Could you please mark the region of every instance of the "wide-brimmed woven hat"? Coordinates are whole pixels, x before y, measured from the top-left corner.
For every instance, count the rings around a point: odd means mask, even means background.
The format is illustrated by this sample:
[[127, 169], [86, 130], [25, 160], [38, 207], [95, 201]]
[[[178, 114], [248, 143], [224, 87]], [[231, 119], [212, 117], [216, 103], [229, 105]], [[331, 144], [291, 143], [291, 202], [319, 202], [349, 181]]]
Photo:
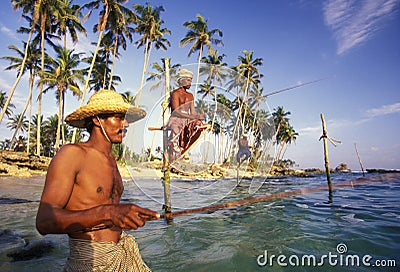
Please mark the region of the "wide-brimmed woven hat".
[[193, 73], [190, 71], [186, 69], [183, 68], [179, 70], [178, 73], [177, 81], [179, 82], [181, 79], [186, 78], [193, 78]]
[[79, 108], [65, 118], [66, 123], [72, 126], [80, 128], [85, 128], [87, 123], [86, 120], [87, 118], [96, 116], [102, 114], [106, 114], [121, 113], [126, 114], [125, 116], [126, 120], [130, 123], [134, 122], [143, 118], [146, 116], [146, 112], [142, 109], [137, 107], [132, 106], [124, 100], [122, 95], [112, 90], [101, 90], [92, 95], [89, 99], [86, 105]]

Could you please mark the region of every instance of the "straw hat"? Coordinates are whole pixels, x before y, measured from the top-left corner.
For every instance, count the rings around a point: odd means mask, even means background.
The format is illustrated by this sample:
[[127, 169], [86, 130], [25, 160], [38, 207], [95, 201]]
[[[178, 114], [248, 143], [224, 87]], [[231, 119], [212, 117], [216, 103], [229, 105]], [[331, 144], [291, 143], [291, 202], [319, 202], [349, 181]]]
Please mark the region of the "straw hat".
[[123, 96], [116, 92], [112, 90], [101, 90], [92, 95], [89, 99], [86, 105], [79, 108], [65, 118], [66, 123], [72, 126], [80, 128], [86, 128], [86, 118], [93, 117], [102, 114], [106, 114], [121, 113], [126, 114], [125, 119], [130, 123], [134, 122], [141, 119], [145, 117], [146, 113], [143, 109], [132, 106], [124, 100]]
[[186, 69], [183, 68], [178, 71], [178, 75], [177, 80], [178, 82], [184, 78], [193, 78], [193, 73], [190, 71]]

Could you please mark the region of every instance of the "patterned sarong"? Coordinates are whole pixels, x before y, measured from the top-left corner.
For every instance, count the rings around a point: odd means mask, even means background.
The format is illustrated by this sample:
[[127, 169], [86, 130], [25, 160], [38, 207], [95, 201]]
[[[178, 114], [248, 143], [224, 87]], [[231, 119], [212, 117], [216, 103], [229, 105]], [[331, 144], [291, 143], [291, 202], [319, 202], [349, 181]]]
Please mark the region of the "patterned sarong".
[[65, 266], [64, 271], [67, 272], [77, 271], [82, 272], [90, 271], [115, 272], [134, 272], [151, 271], [141, 258], [135, 238], [131, 235], [123, 232], [118, 243], [110, 242], [104, 242], [88, 240], [76, 239], [70, 238], [70, 255]]
[[189, 148], [192, 143], [192, 138], [198, 130], [198, 128], [202, 126], [201, 120], [197, 119], [191, 119], [173, 116], [171, 116], [168, 123], [168, 127], [172, 130], [169, 137], [170, 157], [170, 161], [173, 158], [178, 158], [182, 152]]

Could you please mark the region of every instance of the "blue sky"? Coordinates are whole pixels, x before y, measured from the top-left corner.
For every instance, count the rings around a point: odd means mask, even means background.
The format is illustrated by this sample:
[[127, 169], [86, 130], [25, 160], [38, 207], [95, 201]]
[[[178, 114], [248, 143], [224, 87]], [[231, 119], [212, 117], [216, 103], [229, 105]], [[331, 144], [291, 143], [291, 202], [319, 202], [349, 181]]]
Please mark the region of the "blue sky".
[[[290, 123], [299, 134], [296, 143], [291, 145], [285, 157], [295, 160], [299, 168], [324, 167], [323, 146], [319, 138], [322, 132], [320, 114], [324, 112], [329, 136], [342, 141], [337, 147], [329, 146], [329, 157], [332, 168], [343, 162], [355, 171], [360, 169], [354, 146], [356, 144], [365, 168], [400, 168], [400, 144], [398, 139], [400, 118], [400, 30], [400, 0], [365, 0], [309, 1], [221, 0], [187, 1], [176, 0], [172, 1], [150, 1], [153, 6], [162, 5], [166, 11], [161, 14], [166, 26], [173, 34], [167, 37], [172, 45], [167, 52], [153, 50], [151, 62], [158, 61], [163, 57], [171, 57], [173, 63], [192, 64], [196, 62], [196, 53], [187, 58], [189, 47], [180, 47], [179, 42], [188, 30], [182, 24], [195, 19], [196, 13], [208, 20], [209, 29], [219, 28], [223, 33], [223, 47], [217, 47], [218, 51], [226, 55], [224, 61], [233, 66], [237, 64], [237, 59], [243, 50], [254, 51], [254, 57], [264, 59], [260, 71], [263, 75], [262, 84], [266, 93], [316, 79], [328, 77], [323, 81], [269, 97], [267, 103], [271, 110], [279, 106], [290, 112]], [[116, 64], [116, 73], [124, 79], [117, 91], [137, 92], [141, 75], [143, 49], [136, 49], [132, 44]], [[15, 30], [26, 23], [20, 19], [20, 12], [13, 12], [9, 1], [2, 1], [0, 12], [0, 29], [2, 36], [0, 43], [0, 56], [13, 54], [7, 49], [8, 45], [21, 46], [21, 41], [28, 37], [15, 34]], [[90, 41], [96, 41], [97, 36], [91, 33], [93, 21], [97, 20], [98, 12], [85, 25], [88, 31], [88, 37], [81, 37], [81, 41], [73, 47], [79, 52], [88, 52], [91, 48]], [[0, 63], [0, 88], [8, 93], [15, 79], [15, 72], [2, 71], [9, 64], [3, 59]], [[12, 101], [20, 112], [28, 93], [27, 81], [25, 77], [16, 90]], [[52, 114], [57, 111], [54, 94], [50, 93], [44, 97], [44, 114]], [[73, 97], [67, 99], [66, 110], [68, 114], [79, 104]], [[0, 126], [0, 139], [8, 138], [12, 135], [3, 122]], [[135, 3], [145, 4], [145, 1], [129, 1], [127, 5]]]

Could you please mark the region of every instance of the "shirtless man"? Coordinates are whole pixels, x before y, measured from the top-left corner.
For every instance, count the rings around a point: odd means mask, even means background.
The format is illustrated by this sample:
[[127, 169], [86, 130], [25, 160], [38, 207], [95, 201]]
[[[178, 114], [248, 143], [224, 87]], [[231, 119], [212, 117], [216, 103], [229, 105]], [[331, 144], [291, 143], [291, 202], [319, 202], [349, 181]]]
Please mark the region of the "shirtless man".
[[[237, 161], [239, 165], [240, 166], [242, 162], [243, 162], [248, 159], [251, 155], [251, 153], [249, 149], [249, 147], [247, 135], [242, 135], [239, 140], [238, 142], [239, 148], [237, 155]], [[244, 154], [244, 158], [243, 156]]]
[[[180, 69], [178, 72], [178, 78], [177, 80], [180, 86], [180, 87], [172, 92], [170, 98], [171, 116], [169, 120], [168, 125], [171, 130], [169, 138], [170, 160], [171, 161], [179, 157], [182, 147], [184, 144], [180, 141], [179, 137], [182, 130], [186, 125], [192, 122], [193, 127], [202, 125], [201, 119], [203, 119], [205, 115], [203, 114], [198, 114], [195, 109], [194, 103], [194, 99], [193, 94], [187, 91], [191, 86], [193, 76], [192, 72], [186, 69]], [[190, 130], [189, 133], [193, 133]]]
[[86, 127], [90, 133], [89, 141], [83, 143], [71, 144], [63, 146], [51, 162], [49, 166], [36, 220], [37, 229], [42, 234], [68, 234], [70, 238], [70, 254], [64, 271], [91, 271], [97, 269], [104, 271], [150, 271], [141, 258], [135, 239], [132, 235], [126, 234], [123, 230], [136, 229], [143, 226], [147, 220], [157, 219], [161, 216], [156, 212], [129, 203], [121, 204], [120, 200], [123, 189], [122, 179], [111, 151], [113, 143], [121, 143], [129, 122], [134, 122], [144, 117], [146, 113], [142, 109], [130, 107], [117, 92], [107, 90], [103, 90], [94, 94], [89, 100], [87, 104], [66, 117], [66, 123], [76, 127]]

